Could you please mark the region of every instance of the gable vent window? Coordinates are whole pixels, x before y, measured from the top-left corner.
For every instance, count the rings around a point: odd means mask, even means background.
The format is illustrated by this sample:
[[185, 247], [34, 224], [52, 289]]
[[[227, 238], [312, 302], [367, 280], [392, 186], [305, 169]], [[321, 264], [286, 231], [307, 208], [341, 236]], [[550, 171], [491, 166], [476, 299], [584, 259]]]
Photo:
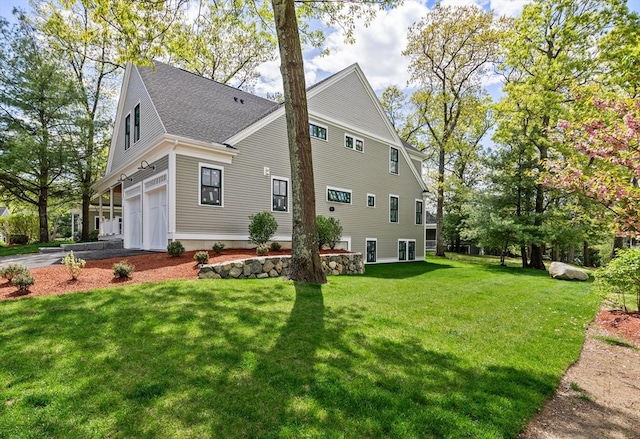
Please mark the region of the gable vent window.
[[310, 136], [313, 137], [318, 138], [322, 140], [327, 140], [327, 129], [328, 128], [317, 125], [311, 123], [310, 126]]
[[332, 202], [348, 204], [351, 204], [351, 196], [352, 194], [350, 190], [342, 189], [327, 187], [327, 201]]
[[398, 149], [391, 147], [390, 150], [390, 157], [389, 172], [393, 174], [399, 174], [399, 154]]
[[138, 141], [140, 138], [140, 104], [135, 105], [134, 114], [134, 143]]
[[131, 119], [130, 115], [127, 115], [125, 119], [125, 133], [124, 146], [125, 150], [129, 149], [130, 145], [130, 135], [131, 123], [130, 119]]

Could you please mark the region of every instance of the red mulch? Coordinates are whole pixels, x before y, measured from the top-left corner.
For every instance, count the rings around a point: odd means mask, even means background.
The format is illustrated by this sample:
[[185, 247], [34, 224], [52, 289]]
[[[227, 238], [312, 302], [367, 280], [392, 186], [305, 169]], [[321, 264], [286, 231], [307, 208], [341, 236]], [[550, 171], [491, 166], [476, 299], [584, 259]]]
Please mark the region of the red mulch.
[[596, 322], [610, 332], [614, 334], [619, 335], [631, 341], [636, 345], [640, 347], [640, 312], [628, 312], [612, 310], [601, 310], [596, 317]]
[[[108, 287], [174, 279], [196, 279], [198, 274], [196, 263], [193, 258], [195, 251], [190, 251], [176, 258], [171, 257], [166, 253], [152, 253], [124, 258], [114, 258], [87, 262], [79, 277], [76, 281], [72, 281], [64, 266], [60, 265], [31, 269], [31, 273], [36, 281], [27, 294], [20, 294], [16, 288], [7, 283], [0, 284], [0, 301], [19, 298], [62, 294]], [[209, 264], [257, 257], [254, 249], [228, 249], [217, 255], [210, 251]], [[113, 272], [113, 264], [125, 260], [136, 267], [131, 279], [125, 280], [115, 279]], [[270, 251], [268, 256], [290, 255], [290, 250]], [[338, 250], [326, 251], [320, 253], [339, 253], [344, 251]]]

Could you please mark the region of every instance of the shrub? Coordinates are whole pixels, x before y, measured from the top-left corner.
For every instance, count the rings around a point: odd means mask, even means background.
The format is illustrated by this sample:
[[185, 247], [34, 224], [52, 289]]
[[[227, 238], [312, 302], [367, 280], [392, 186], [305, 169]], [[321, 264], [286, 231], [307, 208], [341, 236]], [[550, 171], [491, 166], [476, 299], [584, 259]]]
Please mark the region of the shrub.
[[35, 283], [35, 280], [28, 270], [26, 272], [20, 273], [14, 276], [11, 281], [11, 284], [19, 289], [20, 292], [24, 292], [28, 291], [29, 287]]
[[640, 311], [640, 250], [636, 249], [627, 249], [623, 250], [618, 250], [615, 258], [611, 260], [607, 266], [596, 271], [596, 285], [599, 290], [608, 294], [612, 293], [617, 294], [621, 301], [623, 309], [627, 311], [625, 296], [627, 294], [634, 294], [636, 297], [636, 306]]
[[205, 251], [198, 251], [200, 252], [196, 252], [194, 256], [194, 260], [199, 264], [204, 264], [208, 263], [209, 259], [209, 253]]
[[343, 228], [341, 225], [339, 220], [333, 217], [328, 218], [321, 215], [317, 215], [316, 222], [318, 241], [319, 249], [322, 249], [325, 245], [333, 249], [340, 240], [342, 236]]
[[10, 283], [14, 277], [21, 274], [30, 273], [28, 269], [25, 265], [21, 264], [8, 264], [0, 269], [0, 277], [7, 279]]
[[220, 242], [218, 242], [214, 244], [212, 248], [213, 250], [216, 254], [220, 254], [225, 247], [225, 244]]
[[184, 253], [185, 249], [181, 242], [179, 241], [175, 241], [170, 243], [167, 247], [167, 251], [171, 257], [178, 257], [182, 255]]
[[86, 266], [86, 261], [80, 258], [77, 258], [74, 254], [72, 250], [68, 255], [63, 258], [61, 262], [64, 265], [72, 280], [77, 280], [77, 279], [81, 273], [81, 270]]
[[260, 244], [256, 247], [256, 251], [257, 255], [262, 256], [268, 255], [269, 249], [266, 244]]
[[250, 221], [249, 228], [249, 241], [257, 245], [263, 245], [273, 237], [278, 227], [277, 221], [271, 212], [265, 211], [249, 216]]
[[131, 264], [126, 261], [121, 261], [114, 264], [113, 267], [114, 276], [121, 279], [130, 278], [132, 273], [134, 272], [135, 267]]
[[276, 242], [272, 242], [270, 246], [270, 250], [275, 251], [277, 251], [281, 250], [282, 247], [280, 243]]

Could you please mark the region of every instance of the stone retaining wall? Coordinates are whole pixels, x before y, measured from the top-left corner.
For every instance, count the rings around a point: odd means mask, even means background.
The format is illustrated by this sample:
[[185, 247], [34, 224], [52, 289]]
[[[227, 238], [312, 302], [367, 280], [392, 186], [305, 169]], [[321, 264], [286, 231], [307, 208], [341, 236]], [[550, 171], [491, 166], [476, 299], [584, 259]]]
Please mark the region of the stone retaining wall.
[[[200, 269], [198, 276], [200, 279], [207, 278], [260, 278], [275, 277], [286, 275], [291, 256], [281, 256], [279, 257], [269, 257], [255, 258], [209, 265], [203, 265]], [[323, 269], [326, 275], [364, 274], [364, 265], [361, 253], [349, 253], [347, 254], [328, 254], [320, 255]]]

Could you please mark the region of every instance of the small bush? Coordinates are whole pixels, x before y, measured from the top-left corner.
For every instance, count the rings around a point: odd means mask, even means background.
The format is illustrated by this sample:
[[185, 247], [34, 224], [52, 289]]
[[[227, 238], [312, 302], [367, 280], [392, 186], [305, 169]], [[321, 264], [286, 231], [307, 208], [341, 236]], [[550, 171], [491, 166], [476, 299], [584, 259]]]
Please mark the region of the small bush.
[[636, 309], [640, 309], [640, 250], [636, 249], [626, 249], [624, 250], [618, 250], [615, 258], [611, 260], [607, 266], [599, 269], [595, 272], [596, 278], [596, 288], [607, 294], [617, 294], [624, 310], [628, 311], [625, 295], [632, 294], [636, 296]]
[[194, 260], [199, 264], [204, 264], [208, 263], [209, 259], [209, 253], [205, 251], [198, 251], [200, 252], [196, 252], [194, 256]]
[[181, 242], [179, 241], [175, 241], [170, 243], [167, 247], [167, 251], [171, 257], [178, 257], [182, 255], [184, 253], [185, 249]]
[[28, 291], [29, 287], [35, 283], [35, 280], [28, 270], [26, 272], [20, 273], [14, 276], [11, 281], [11, 284], [19, 289], [19, 291], [23, 293]]
[[282, 247], [280, 243], [276, 242], [272, 242], [270, 246], [270, 250], [275, 251], [277, 251], [281, 250]]
[[86, 266], [86, 261], [80, 258], [77, 258], [71, 250], [70, 254], [64, 257], [61, 262], [64, 265], [72, 280], [77, 280], [77, 279], [81, 273], [81, 270]]
[[225, 244], [220, 242], [218, 242], [214, 244], [212, 248], [213, 250], [216, 254], [220, 254], [225, 247]]
[[121, 261], [114, 264], [113, 267], [114, 276], [121, 279], [130, 278], [132, 273], [134, 272], [135, 267], [131, 264], [126, 261]]
[[343, 228], [341, 225], [339, 220], [333, 217], [325, 217], [322, 215], [318, 215], [316, 219], [316, 223], [319, 249], [321, 249], [325, 246], [329, 246], [333, 250], [340, 240], [342, 236]]
[[271, 239], [275, 233], [278, 227], [278, 224], [275, 218], [271, 212], [265, 211], [249, 216], [250, 224], [248, 228], [249, 232], [249, 241], [257, 245], [263, 245]]
[[266, 244], [260, 244], [256, 247], [256, 251], [257, 255], [262, 256], [268, 255], [269, 249]]
[[8, 264], [0, 269], [0, 277], [7, 279], [10, 283], [14, 277], [20, 274], [28, 273], [29, 271], [25, 265], [21, 264]]

